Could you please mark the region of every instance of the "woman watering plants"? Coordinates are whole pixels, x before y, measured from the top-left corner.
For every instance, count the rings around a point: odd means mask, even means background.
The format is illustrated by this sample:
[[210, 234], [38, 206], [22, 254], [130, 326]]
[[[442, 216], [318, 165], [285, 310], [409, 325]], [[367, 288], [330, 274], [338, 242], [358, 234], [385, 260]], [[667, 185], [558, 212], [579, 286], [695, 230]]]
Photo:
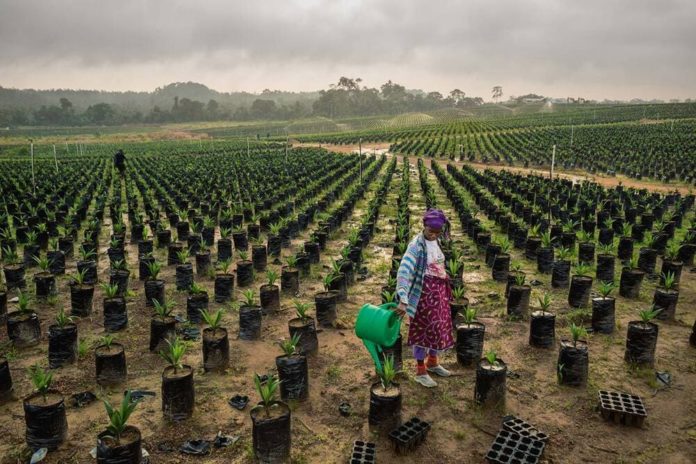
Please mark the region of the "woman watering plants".
[[412, 347], [417, 364], [417, 368], [415, 380], [423, 386], [431, 388], [438, 385], [429, 375], [428, 371], [444, 378], [452, 374], [438, 363], [438, 353], [448, 349], [454, 345], [450, 307], [451, 290], [445, 268], [445, 257], [437, 241], [443, 231], [449, 224], [444, 213], [438, 209], [429, 209], [423, 217], [423, 230], [410, 243], [400, 263], [397, 276], [397, 293], [399, 304], [395, 311], [402, 317], [407, 314], [410, 319], [408, 345]]

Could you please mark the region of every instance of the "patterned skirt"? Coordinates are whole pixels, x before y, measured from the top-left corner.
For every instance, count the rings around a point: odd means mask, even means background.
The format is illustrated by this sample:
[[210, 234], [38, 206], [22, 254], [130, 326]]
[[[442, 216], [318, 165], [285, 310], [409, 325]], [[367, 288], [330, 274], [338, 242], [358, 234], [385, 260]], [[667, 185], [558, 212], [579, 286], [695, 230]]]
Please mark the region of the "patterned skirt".
[[452, 319], [450, 307], [451, 291], [448, 280], [425, 274], [422, 291], [415, 316], [410, 323], [408, 337], [408, 345], [432, 349], [439, 351], [446, 350], [454, 346]]

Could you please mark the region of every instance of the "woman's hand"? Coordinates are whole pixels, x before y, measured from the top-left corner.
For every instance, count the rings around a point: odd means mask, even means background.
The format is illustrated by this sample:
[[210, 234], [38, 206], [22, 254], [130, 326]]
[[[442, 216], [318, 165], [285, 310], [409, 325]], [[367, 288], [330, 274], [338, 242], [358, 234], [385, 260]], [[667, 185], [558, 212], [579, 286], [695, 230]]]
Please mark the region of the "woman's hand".
[[404, 302], [399, 302], [398, 307], [394, 308], [394, 312], [401, 318], [403, 318], [406, 314], [407, 304]]

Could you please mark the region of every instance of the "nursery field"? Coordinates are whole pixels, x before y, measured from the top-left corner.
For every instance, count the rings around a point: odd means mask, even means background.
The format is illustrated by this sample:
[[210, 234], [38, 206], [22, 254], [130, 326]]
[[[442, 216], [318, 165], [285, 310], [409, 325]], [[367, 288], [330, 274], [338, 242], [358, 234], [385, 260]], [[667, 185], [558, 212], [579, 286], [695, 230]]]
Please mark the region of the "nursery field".
[[[430, 126], [420, 117], [410, 139], [404, 132], [371, 140], [391, 147], [388, 154], [361, 156], [313, 147], [230, 139], [198, 144], [186, 141], [124, 143], [125, 167], [121, 173], [112, 160], [117, 145], [88, 145], [54, 158], [51, 146], [36, 147], [36, 159], [11, 155], [0, 159], [0, 320], [0, 464], [28, 463], [34, 451], [47, 463], [139, 463], [153, 463], [350, 462], [456, 463], [465, 462], [558, 463], [691, 463], [696, 459], [696, 198], [687, 190], [647, 189], [638, 177], [693, 183], [696, 168], [692, 109], [678, 105], [668, 110], [676, 123], [642, 124], [599, 111], [594, 122], [567, 124], [567, 115], [553, 117], [554, 125], [538, 124], [534, 117], [483, 119]], [[442, 208], [451, 220], [451, 236], [440, 243], [448, 261], [456, 346], [442, 356], [442, 364], [454, 374], [429, 390], [414, 382], [415, 369], [404, 320], [396, 345], [384, 348], [398, 373], [392, 377], [387, 367], [378, 376], [369, 353], [355, 333], [356, 317], [364, 304], [381, 305], [394, 300], [396, 269], [409, 241], [421, 230], [421, 215], [430, 207]], [[486, 163], [543, 167], [548, 145], [573, 133], [573, 145], [558, 149], [557, 162], [579, 170], [613, 170], [636, 178], [634, 185], [610, 185], [521, 171], [487, 168]], [[352, 134], [297, 137], [303, 143], [353, 144]], [[529, 437], [501, 431], [512, 415], [536, 427]], [[415, 417], [429, 423], [395, 437], [389, 432]], [[376, 462], [370, 452], [354, 453], [354, 441], [375, 443]], [[413, 148], [438, 139], [443, 149]], [[662, 150], [649, 149], [650, 163], [643, 159], [646, 140]], [[636, 146], [627, 152], [617, 139]], [[103, 400], [114, 407], [108, 415]]]
[[571, 105], [554, 105], [533, 113], [504, 113], [488, 117], [463, 117], [434, 121], [419, 126], [403, 127], [390, 130], [385, 128], [329, 134], [302, 135], [297, 137], [300, 142], [346, 145], [381, 143], [388, 142], [393, 153], [452, 159], [513, 167], [547, 167], [551, 165], [554, 144], [556, 148], [555, 166], [559, 169], [578, 170], [594, 174], [614, 175], [619, 174], [638, 179], [650, 178], [662, 182], [680, 182], [692, 186], [696, 184], [696, 103], [652, 105], [605, 105], [575, 108]]

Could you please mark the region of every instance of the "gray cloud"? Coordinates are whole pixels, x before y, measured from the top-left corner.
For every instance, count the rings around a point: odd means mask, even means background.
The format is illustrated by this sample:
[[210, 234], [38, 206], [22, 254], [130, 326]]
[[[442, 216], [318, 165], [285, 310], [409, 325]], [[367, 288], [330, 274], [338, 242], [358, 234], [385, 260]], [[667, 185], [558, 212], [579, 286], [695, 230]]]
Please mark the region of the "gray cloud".
[[222, 91], [244, 90], [259, 91], [265, 87], [298, 90], [322, 89], [342, 75], [362, 77], [367, 85], [376, 86], [390, 78], [409, 87], [447, 91], [457, 86], [472, 95], [489, 96], [492, 85], [503, 85], [506, 95], [534, 92], [557, 96], [576, 95], [594, 98], [671, 97], [696, 97], [696, 2], [679, 0], [588, 0], [581, 2], [554, 0], [440, 0], [435, 2], [386, 0], [278, 0], [244, 1], [122, 0], [114, 3], [91, 0], [0, 0], [0, 85], [20, 87], [66, 87], [147, 90], [176, 80], [196, 80]]

